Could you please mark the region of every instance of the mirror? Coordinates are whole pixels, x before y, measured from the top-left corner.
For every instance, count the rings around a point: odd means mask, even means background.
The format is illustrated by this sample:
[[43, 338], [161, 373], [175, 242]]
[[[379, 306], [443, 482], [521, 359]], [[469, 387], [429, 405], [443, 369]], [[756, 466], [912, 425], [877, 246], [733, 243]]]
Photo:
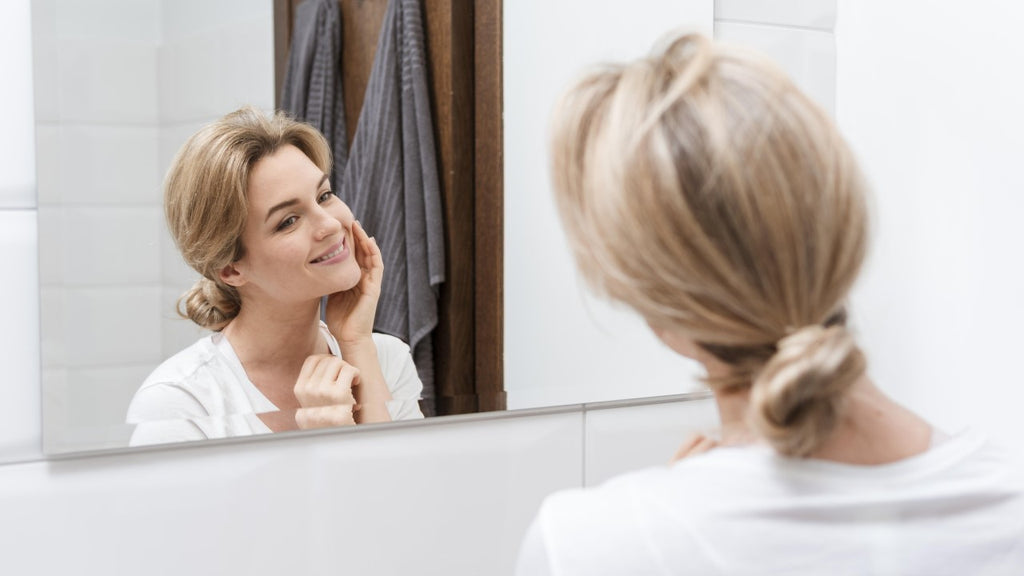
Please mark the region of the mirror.
[[[292, 0], [32, 0], [37, 140], [44, 450], [48, 455], [126, 447], [134, 429], [124, 423], [128, 402], [155, 366], [207, 334], [175, 313], [175, 302], [198, 277], [182, 260], [164, 226], [161, 180], [181, 144], [202, 126], [247, 103], [269, 111], [275, 104], [275, 12]], [[505, 227], [505, 364], [503, 389], [509, 392], [507, 409], [529, 408], [685, 392], [695, 387], [692, 367], [665, 353], [653, 360], [632, 353], [657, 347], [640, 320], [590, 298], [570, 280], [559, 295], [585, 304], [554, 324], [535, 317], [535, 300], [545, 287], [528, 279], [553, 267], [561, 278], [573, 275], [565, 246], [553, 246], [550, 259], [540, 260], [530, 240], [540, 225], [549, 239], [560, 237], [546, 190], [542, 142], [548, 110], [556, 92], [580, 67], [599, 59], [642, 54], [664, 29], [665, 18], [711, 31], [713, 1], [695, 0], [666, 6], [579, 16], [582, 25], [616, 31], [624, 14], [643, 14], [643, 21], [612, 52], [595, 43], [544, 70], [552, 50], [562, 51], [558, 18], [537, 21], [546, 3], [507, 3], [498, 17], [505, 82], [504, 174], [495, 177], [508, 190], [530, 190], [529, 194], [507, 194], [503, 212], [488, 216], [512, 224]], [[624, 384], [615, 365], [606, 370], [613, 385], [600, 389], [564, 370], [573, 361], [558, 357], [559, 346], [579, 328], [601, 332], [607, 346], [628, 352], [625, 364], [639, 362], [672, 377]], [[530, 95], [529, 76], [540, 73], [546, 86]], [[210, 427], [241, 425], [229, 420], [191, 424]], [[469, 62], [453, 56], [452, 71]], [[476, 401], [467, 410], [495, 409]], [[447, 353], [458, 357], [462, 349], [453, 344]], [[426, 12], [439, 10], [434, 3], [424, 2]]]

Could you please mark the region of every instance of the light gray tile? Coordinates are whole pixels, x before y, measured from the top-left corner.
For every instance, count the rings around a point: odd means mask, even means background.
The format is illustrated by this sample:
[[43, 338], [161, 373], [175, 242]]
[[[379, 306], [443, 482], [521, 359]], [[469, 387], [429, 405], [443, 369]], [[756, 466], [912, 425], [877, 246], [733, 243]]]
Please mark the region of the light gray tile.
[[60, 131], [60, 149], [59, 164], [62, 202], [72, 204], [156, 205], [162, 203], [161, 174], [158, 170], [160, 131], [157, 126], [88, 125], [64, 125]]
[[61, 129], [58, 125], [48, 124], [39, 124], [36, 128], [36, 163], [37, 193], [39, 206], [52, 206], [63, 201], [63, 188], [61, 180]]
[[147, 43], [154, 45], [159, 44], [161, 33], [161, 0], [56, 0], [56, 31], [61, 38], [70, 39], [79, 39], [104, 42], [109, 41]]
[[0, 211], [0, 260], [4, 266], [3, 279], [0, 289], [0, 348], [3, 352], [4, 401], [0, 405], [0, 462], [38, 456], [41, 450], [40, 399], [41, 395], [40, 378], [39, 301], [37, 261], [37, 215], [33, 210], [18, 211]]
[[714, 0], [715, 20], [730, 20], [757, 23], [816, 28], [831, 31], [835, 25], [838, 0], [772, 0], [768, 2], [761, 0]]
[[767, 55], [786, 71], [800, 88], [834, 117], [836, 96], [836, 53], [835, 36], [831, 32], [797, 29], [774, 26], [725, 22], [717, 22], [715, 26], [715, 38], [722, 41], [746, 46]]
[[717, 409], [711, 397], [701, 399], [619, 408], [588, 410], [585, 417], [586, 451], [586, 484], [591, 487], [619, 474], [646, 467], [667, 464], [678, 448], [691, 434], [710, 431], [718, 426]]
[[89, 40], [62, 40], [60, 47], [60, 115], [62, 121], [83, 123], [155, 125], [158, 119], [156, 46], [142, 43], [101, 43]]
[[62, 226], [63, 280], [68, 286], [101, 285], [158, 284], [160, 280], [160, 227], [162, 218], [161, 209], [156, 206], [123, 207], [111, 206], [72, 206], [64, 209]]
[[73, 288], [65, 289], [61, 327], [67, 367], [107, 366], [134, 363], [155, 363], [160, 360], [160, 319], [159, 308], [160, 288], [156, 286], [123, 286], [125, 287]]

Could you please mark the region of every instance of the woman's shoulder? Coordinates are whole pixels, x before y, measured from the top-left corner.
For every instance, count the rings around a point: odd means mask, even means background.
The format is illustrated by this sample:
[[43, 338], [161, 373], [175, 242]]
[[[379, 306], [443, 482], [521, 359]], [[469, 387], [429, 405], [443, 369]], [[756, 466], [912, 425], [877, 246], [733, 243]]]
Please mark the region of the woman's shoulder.
[[141, 386], [140, 390], [162, 385], [174, 384], [184, 385], [201, 377], [212, 368], [212, 364], [219, 363], [221, 358], [213, 339], [215, 335], [207, 335], [163, 361], [150, 373]]

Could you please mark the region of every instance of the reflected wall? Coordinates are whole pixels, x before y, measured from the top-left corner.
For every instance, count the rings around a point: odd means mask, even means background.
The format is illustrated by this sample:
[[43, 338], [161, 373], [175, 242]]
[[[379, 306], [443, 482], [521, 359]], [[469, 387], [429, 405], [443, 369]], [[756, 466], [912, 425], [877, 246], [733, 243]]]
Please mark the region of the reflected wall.
[[154, 365], [198, 339], [201, 329], [174, 313], [175, 301], [198, 277], [181, 260], [163, 224], [161, 181], [172, 158], [185, 139], [204, 124], [245, 103], [271, 110], [274, 104], [272, 0], [104, 0], [100, 1], [32, 0], [35, 85], [39, 214], [44, 452], [126, 446], [130, 427], [110, 425], [123, 421], [128, 402]]

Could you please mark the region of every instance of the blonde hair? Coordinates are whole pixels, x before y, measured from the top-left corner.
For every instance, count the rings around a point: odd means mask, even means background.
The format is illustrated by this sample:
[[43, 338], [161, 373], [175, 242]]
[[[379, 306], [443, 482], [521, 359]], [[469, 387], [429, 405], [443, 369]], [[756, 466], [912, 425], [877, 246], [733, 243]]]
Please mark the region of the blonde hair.
[[257, 161], [286, 145], [294, 145], [326, 174], [331, 170], [331, 154], [325, 138], [312, 126], [294, 120], [279, 111], [270, 117], [254, 107], [244, 107], [202, 128], [187, 141], [174, 158], [164, 183], [164, 208], [168, 228], [185, 262], [203, 277], [178, 300], [178, 313], [204, 328], [219, 331], [238, 314], [242, 301], [237, 290], [221, 281], [218, 271], [245, 255], [241, 239], [246, 222], [247, 206], [246, 193], [250, 171]]
[[699, 34], [672, 38], [648, 57], [630, 63], [601, 67], [582, 78], [564, 95], [555, 113], [552, 143], [553, 178], [557, 204], [579, 268], [595, 289], [634, 308], [653, 325], [686, 336], [730, 367], [730, 377], [707, 382], [719, 390], [751, 389], [750, 425], [784, 455], [805, 456], [814, 451], [835, 427], [845, 390], [865, 372], [865, 359], [846, 328], [843, 304], [864, 260], [868, 234], [865, 189], [853, 156], [826, 113], [800, 92], [780, 70], [755, 55], [715, 44]]

